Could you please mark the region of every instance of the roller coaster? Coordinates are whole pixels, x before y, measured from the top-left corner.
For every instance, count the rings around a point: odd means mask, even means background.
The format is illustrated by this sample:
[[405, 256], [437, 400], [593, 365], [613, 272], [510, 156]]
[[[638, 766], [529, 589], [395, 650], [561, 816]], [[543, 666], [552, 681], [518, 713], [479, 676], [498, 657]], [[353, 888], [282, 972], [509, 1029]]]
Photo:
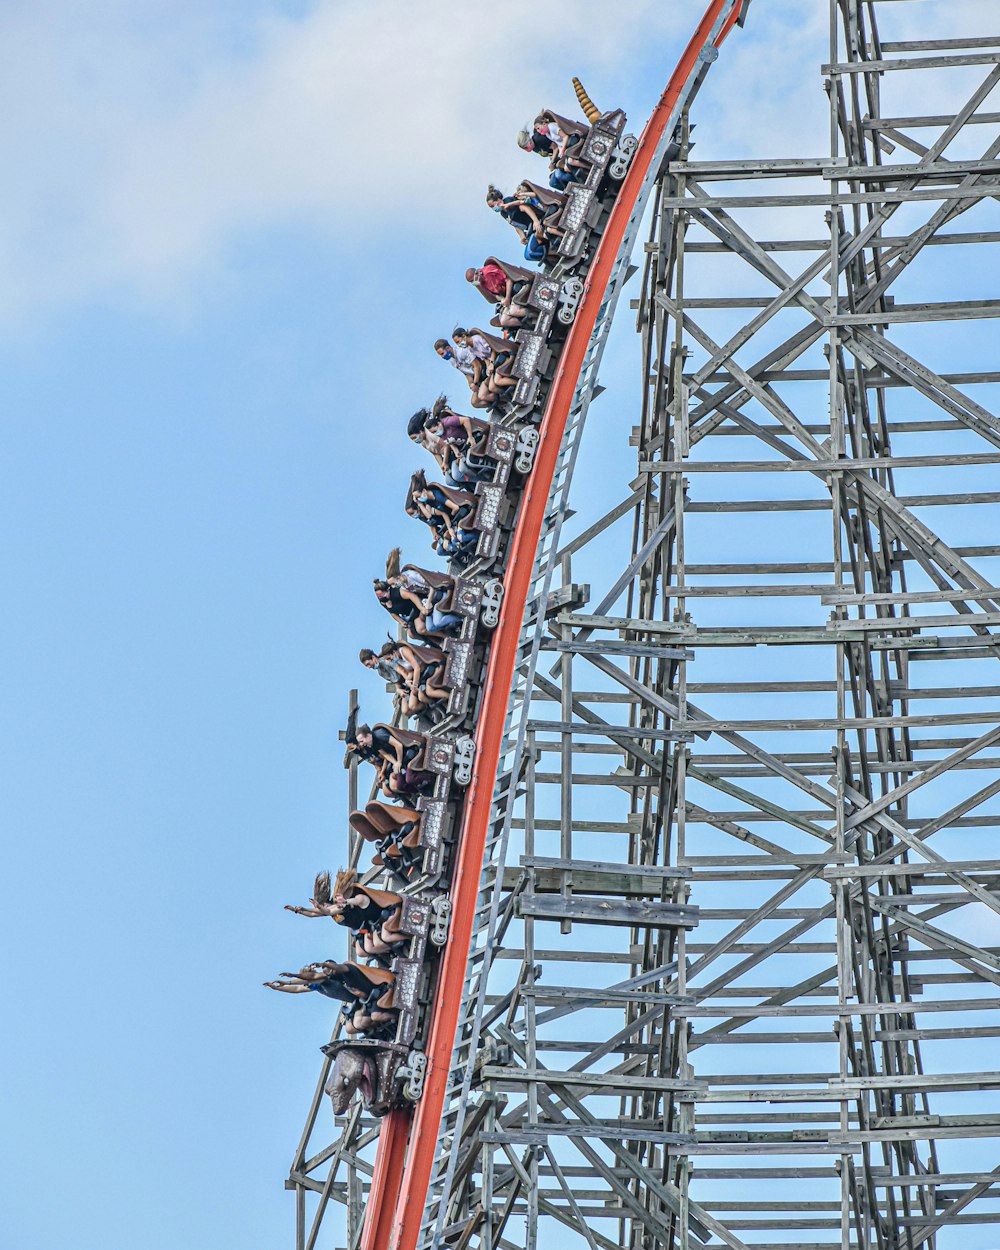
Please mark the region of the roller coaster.
[[[471, 417], [442, 401], [413, 415], [409, 435], [435, 458], [444, 480], [412, 476], [404, 510], [428, 527], [446, 573], [390, 557], [374, 589], [400, 636], [361, 659], [395, 691], [393, 718], [368, 726], [352, 691], [346, 720], [350, 870], [318, 879], [308, 916], [329, 916], [351, 931], [349, 960], [314, 963], [272, 986], [342, 1003], [286, 1185], [296, 1194], [296, 1250], [335, 1245], [342, 1206], [349, 1250], [536, 1247], [542, 1235], [600, 1250], [612, 1247], [986, 1247], [1000, 1216], [1000, 1073], [989, 1066], [1000, 1006], [1000, 860], [969, 844], [998, 821], [981, 807], [1000, 791], [1000, 709], [990, 667], [1000, 656], [994, 466], [1000, 462], [999, 373], [978, 360], [991, 349], [1000, 184], [1000, 37], [953, 30], [939, 38], [890, 38], [905, 0], [830, 0], [828, 47], [819, 50], [830, 152], [694, 162], [690, 108], [725, 39], [749, 19], [749, 0], [712, 0], [640, 136], [574, 86], [585, 123], [545, 109], [519, 143], [549, 161], [550, 179], [488, 200], [517, 231], [528, 267], [490, 256], [466, 278], [494, 308], [490, 331], [471, 326], [437, 348], [468, 379]], [[640, 272], [641, 405], [628, 434], [639, 459], [625, 495], [590, 520], [569, 493], [608, 336], [627, 282]], [[358, 790], [361, 765], [376, 768], [368, 800]], [[750, 223], [765, 210], [768, 240]]]

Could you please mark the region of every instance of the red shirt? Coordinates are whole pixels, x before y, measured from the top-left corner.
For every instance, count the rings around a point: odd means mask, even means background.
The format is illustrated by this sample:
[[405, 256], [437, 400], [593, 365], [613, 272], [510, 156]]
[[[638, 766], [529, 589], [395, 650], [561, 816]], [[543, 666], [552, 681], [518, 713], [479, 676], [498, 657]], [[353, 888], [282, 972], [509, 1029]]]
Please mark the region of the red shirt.
[[497, 264], [486, 264], [482, 269], [481, 286], [492, 295], [503, 297], [506, 291], [507, 276]]

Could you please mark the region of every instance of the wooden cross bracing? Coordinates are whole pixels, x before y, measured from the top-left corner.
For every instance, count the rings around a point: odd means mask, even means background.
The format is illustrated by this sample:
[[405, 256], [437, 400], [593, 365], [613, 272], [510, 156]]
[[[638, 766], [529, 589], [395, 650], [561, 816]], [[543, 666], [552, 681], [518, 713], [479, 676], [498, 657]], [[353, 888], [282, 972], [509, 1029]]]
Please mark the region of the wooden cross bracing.
[[[445, 1124], [421, 1245], [439, 1247], [824, 1247], [989, 1247], [1000, 1211], [1000, 925], [1000, 858], [995, 847], [1000, 770], [999, 368], [995, 365], [1000, 179], [1000, 39], [981, 34], [893, 41], [896, 3], [831, 0], [831, 43], [815, 55], [829, 112], [828, 156], [764, 155], [717, 161], [690, 159], [685, 114], [681, 150], [660, 175], [635, 309], [642, 361], [642, 404], [631, 432], [635, 476], [597, 509], [576, 498], [568, 519], [568, 471], [545, 557], [556, 576], [529, 609], [509, 754], [503, 758]], [[288, 1182], [298, 1192], [299, 1250], [313, 1250], [329, 1200], [347, 1205], [347, 1246], [356, 1246], [376, 1124], [353, 1110], [331, 1141], [318, 1094]], [[935, 112], [911, 112], [925, 81]]]

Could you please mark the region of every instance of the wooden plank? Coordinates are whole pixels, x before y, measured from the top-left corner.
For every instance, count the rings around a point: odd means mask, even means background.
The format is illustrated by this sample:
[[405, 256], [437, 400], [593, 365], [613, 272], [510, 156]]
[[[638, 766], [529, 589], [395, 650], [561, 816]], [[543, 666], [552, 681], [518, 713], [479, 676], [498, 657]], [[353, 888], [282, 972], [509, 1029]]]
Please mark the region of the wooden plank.
[[548, 920], [572, 920], [576, 922], [599, 924], [619, 924], [654, 927], [695, 927], [698, 922], [698, 907], [668, 903], [654, 903], [643, 900], [623, 901], [608, 898], [580, 897], [566, 898], [524, 893], [517, 904], [520, 916]]
[[[967, 54], [902, 58], [860, 59], [856, 61], [831, 63], [821, 66], [821, 72], [828, 76], [850, 75], [936, 68], [952, 68], [960, 66], [991, 66], [997, 63], [998, 55], [994, 53], [971, 53]], [[988, 42], [976, 46], [995, 46], [995, 42]]]
[[[596, 893], [635, 898], [644, 897], [659, 898], [662, 881], [667, 878], [641, 874], [638, 870], [626, 866], [622, 872], [616, 872], [603, 869], [592, 871], [580, 866], [571, 871], [552, 868], [539, 868], [534, 870], [534, 892], [538, 894], [563, 894], [568, 880], [575, 890], [581, 894]], [[514, 890], [525, 885], [526, 875], [516, 868], [508, 867], [504, 869], [503, 884], [504, 890]], [[676, 873], [678, 878], [685, 869]]]
[[[744, 513], [830, 511], [833, 505], [829, 499], [763, 499], [759, 500], [717, 500], [688, 503], [686, 511], [693, 514], [700, 513], [739, 514]], [[983, 492], [949, 493], [898, 497], [898, 503], [904, 507], [970, 506], [976, 504], [994, 504], [1000, 501], [1000, 492], [987, 491]]]
[[544, 856], [530, 855], [522, 855], [519, 862], [525, 868], [576, 871], [589, 871], [596, 875], [618, 875], [663, 880], [684, 879], [690, 876], [689, 869], [676, 865], [620, 864], [574, 859], [570, 860]]
[[568, 1073], [558, 1072], [548, 1069], [531, 1069], [485, 1065], [481, 1070], [484, 1080], [565, 1085], [592, 1091], [639, 1090], [645, 1089], [689, 1093], [707, 1093], [707, 1086], [705, 1082], [666, 1077], [630, 1076], [615, 1072], [585, 1073], [574, 1072]]
[[746, 461], [712, 460], [705, 461], [685, 460], [644, 460], [639, 462], [638, 473], [730, 474], [805, 473], [848, 471], [869, 471], [888, 468], [892, 469], [989, 465], [1000, 463], [1000, 453], [931, 454], [914, 456], [899, 455], [862, 458], [843, 457], [835, 459], [801, 460], [752, 460]]
[[597, 726], [575, 721], [547, 721], [534, 719], [528, 722], [530, 728], [536, 732], [551, 732], [563, 735], [587, 735], [613, 738], [620, 742], [629, 739], [658, 741], [694, 741], [694, 734], [684, 731], [657, 729], [610, 724]]
[[869, 204], [881, 207], [888, 202], [895, 204], [910, 202], [962, 200], [975, 201], [996, 195], [996, 188], [988, 183], [979, 188], [943, 187], [930, 189], [904, 190], [896, 188], [891, 190], [853, 193], [801, 194], [772, 195], [750, 194], [731, 196], [706, 196], [695, 201], [685, 196], [663, 196], [661, 206], [665, 209], [691, 210], [695, 202], [700, 209], [793, 208], [805, 207], [830, 208], [841, 206]]

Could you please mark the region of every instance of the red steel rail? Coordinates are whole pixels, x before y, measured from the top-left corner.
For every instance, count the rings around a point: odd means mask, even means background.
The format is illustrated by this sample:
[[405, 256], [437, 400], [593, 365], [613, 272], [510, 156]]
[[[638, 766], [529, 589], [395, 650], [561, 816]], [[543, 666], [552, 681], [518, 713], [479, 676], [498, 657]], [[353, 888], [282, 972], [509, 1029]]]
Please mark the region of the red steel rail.
[[[504, 576], [505, 591], [499, 624], [494, 632], [478, 723], [474, 775], [467, 792], [452, 892], [453, 907], [448, 945], [443, 953], [426, 1051], [428, 1062], [423, 1095], [415, 1110], [396, 1110], [383, 1119], [362, 1236], [361, 1250], [415, 1250], [436, 1148], [458, 1020], [492, 800], [523, 617], [535, 555], [560, 446], [586, 352], [621, 244], [653, 159], [675, 107], [705, 48], [722, 43], [746, 6], [730, 0], [712, 0], [644, 130], [585, 281], [585, 289], [561, 356], [540, 429], [540, 443], [521, 505]], [[711, 34], [728, 6], [731, 10], [714, 39]]]

